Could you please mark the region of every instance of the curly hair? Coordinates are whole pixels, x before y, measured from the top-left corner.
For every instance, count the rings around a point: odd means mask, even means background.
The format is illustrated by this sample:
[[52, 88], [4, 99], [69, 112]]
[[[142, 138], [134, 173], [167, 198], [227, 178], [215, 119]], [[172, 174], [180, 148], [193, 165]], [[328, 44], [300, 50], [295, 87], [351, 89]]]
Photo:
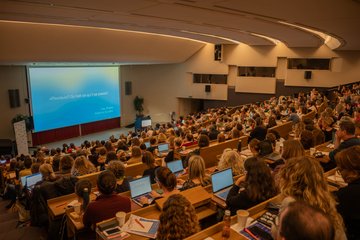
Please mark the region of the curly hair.
[[277, 191], [274, 180], [271, 174], [271, 170], [261, 158], [255, 157], [249, 157], [245, 162], [244, 166], [246, 171], [247, 171], [245, 181], [245, 187], [248, 197], [254, 201], [264, 201], [276, 195]]
[[279, 184], [282, 196], [290, 196], [298, 200], [303, 200], [312, 206], [320, 209], [330, 216], [330, 218], [334, 224], [337, 233], [335, 234], [338, 236], [344, 233], [344, 226], [342, 218], [338, 213], [336, 209], [336, 201], [328, 189], [328, 185], [323, 173], [323, 170], [319, 162], [305, 156], [303, 157], [291, 158], [287, 160], [284, 167], [280, 170], [279, 177]]
[[200, 228], [196, 213], [194, 208], [188, 200], [183, 196], [179, 194], [174, 194], [169, 197], [164, 204], [162, 212], [160, 216], [160, 223], [157, 234], [157, 240], [176, 240], [183, 239], [201, 230]]
[[218, 164], [218, 169], [221, 170], [225, 169], [226, 168], [231, 167], [234, 176], [244, 174], [244, 165], [242, 157], [236, 151], [228, 148], [224, 150], [222, 156], [221, 154], [220, 160]]

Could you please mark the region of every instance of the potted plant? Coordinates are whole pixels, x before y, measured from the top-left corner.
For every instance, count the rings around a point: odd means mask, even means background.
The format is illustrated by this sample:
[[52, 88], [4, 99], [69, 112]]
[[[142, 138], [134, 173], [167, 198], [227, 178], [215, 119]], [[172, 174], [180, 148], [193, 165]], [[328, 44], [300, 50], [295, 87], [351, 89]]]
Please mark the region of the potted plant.
[[144, 108], [143, 107], [144, 99], [142, 97], [136, 96], [134, 100], [134, 107], [137, 113], [136, 115], [137, 117], [141, 117], [143, 116], [143, 112]]

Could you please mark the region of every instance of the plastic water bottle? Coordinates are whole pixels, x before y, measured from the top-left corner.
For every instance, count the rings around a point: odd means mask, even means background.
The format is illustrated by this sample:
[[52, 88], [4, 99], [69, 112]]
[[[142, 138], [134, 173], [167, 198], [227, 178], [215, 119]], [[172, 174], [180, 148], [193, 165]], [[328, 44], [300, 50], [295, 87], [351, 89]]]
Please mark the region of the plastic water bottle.
[[231, 213], [230, 210], [226, 210], [225, 213], [223, 220], [223, 224], [222, 237], [223, 240], [230, 239], [230, 233], [231, 217], [230, 218]]
[[85, 213], [85, 209], [86, 210], [90, 200], [89, 196], [89, 192], [88, 188], [84, 188], [83, 197], [83, 210]]

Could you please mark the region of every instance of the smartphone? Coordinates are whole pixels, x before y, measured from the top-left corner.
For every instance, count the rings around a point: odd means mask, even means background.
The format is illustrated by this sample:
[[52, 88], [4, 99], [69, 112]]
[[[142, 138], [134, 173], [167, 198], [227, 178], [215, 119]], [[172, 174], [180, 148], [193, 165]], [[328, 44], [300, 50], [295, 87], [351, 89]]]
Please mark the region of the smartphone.
[[115, 235], [116, 234], [121, 233], [121, 230], [119, 226], [115, 226], [117, 227], [107, 229], [103, 231], [104, 235], [107, 236]]

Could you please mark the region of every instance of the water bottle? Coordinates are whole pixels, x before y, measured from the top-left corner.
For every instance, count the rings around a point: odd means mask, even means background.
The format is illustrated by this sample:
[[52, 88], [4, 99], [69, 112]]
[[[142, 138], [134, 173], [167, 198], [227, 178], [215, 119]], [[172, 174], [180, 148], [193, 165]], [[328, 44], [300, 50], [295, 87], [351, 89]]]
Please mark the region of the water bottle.
[[231, 217], [230, 218], [231, 213], [230, 210], [226, 210], [225, 213], [223, 220], [223, 224], [222, 237], [223, 240], [230, 239], [230, 233]]
[[89, 196], [89, 192], [88, 188], [84, 188], [83, 197], [83, 210], [85, 213], [85, 209], [86, 210], [90, 200]]

